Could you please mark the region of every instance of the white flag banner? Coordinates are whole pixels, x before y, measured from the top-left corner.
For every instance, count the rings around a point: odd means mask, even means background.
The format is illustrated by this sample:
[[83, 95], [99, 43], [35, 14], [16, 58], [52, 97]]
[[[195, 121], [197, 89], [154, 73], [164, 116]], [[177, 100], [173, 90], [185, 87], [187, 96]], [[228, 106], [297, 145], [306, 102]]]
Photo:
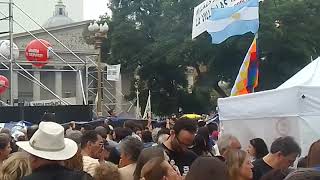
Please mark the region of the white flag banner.
[[212, 9], [218, 8], [222, 8], [231, 7], [237, 4], [239, 4], [247, 1], [245, 0], [206, 0], [194, 8], [193, 24], [192, 31], [192, 39], [196, 38], [196, 37], [207, 30], [207, 23], [206, 25], [207, 20], [211, 17], [211, 13]]
[[149, 94], [146, 105], [143, 117], [143, 119], [147, 119], [151, 118], [151, 111], [152, 113], [151, 108], [151, 94], [149, 89]]
[[119, 81], [120, 79], [120, 72], [121, 64], [117, 64], [119, 65], [107, 65], [107, 80], [114, 81]]

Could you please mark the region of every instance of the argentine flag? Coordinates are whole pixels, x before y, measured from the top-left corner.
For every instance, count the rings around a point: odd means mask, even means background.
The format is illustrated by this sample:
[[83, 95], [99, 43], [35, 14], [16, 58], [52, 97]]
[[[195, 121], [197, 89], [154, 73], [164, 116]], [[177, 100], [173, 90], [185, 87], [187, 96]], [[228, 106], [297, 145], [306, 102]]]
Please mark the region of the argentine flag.
[[228, 38], [232, 36], [238, 35], [242, 35], [248, 32], [256, 33], [259, 28], [259, 0], [249, 0], [242, 4], [222, 9], [213, 9], [212, 14], [207, 23], [207, 32], [211, 35], [213, 44], [220, 44]]

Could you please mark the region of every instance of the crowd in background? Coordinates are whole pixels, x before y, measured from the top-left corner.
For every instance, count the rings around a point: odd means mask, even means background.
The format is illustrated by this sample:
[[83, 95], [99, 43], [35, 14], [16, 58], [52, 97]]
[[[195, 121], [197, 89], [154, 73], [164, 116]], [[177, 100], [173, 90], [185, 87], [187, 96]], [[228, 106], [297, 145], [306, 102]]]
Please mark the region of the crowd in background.
[[122, 127], [113, 127], [106, 122], [96, 127], [88, 125], [78, 126], [73, 122], [64, 127], [54, 122], [42, 122], [38, 125], [29, 126], [27, 131], [17, 137], [12, 137], [10, 130], [3, 128], [0, 132], [0, 180], [59, 180], [63, 179], [78, 180], [181, 180], [282, 180], [320, 180], [320, 141], [316, 141], [311, 145], [308, 155], [299, 159], [296, 167], [294, 163], [301, 156], [301, 148], [293, 138], [288, 136], [276, 138], [269, 148], [262, 138], [248, 139], [249, 147], [243, 147], [237, 138], [231, 134], [221, 134], [218, 123], [214, 122], [197, 121], [183, 118], [171, 118], [161, 127], [154, 128], [150, 120], [145, 126], [133, 120], [125, 121]]

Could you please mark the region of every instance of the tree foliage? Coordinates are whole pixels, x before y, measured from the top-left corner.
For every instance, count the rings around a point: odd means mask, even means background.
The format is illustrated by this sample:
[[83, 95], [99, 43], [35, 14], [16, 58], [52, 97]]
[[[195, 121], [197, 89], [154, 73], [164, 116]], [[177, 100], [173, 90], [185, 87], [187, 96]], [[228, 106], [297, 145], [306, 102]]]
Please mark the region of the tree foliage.
[[[121, 63], [123, 72], [131, 73], [139, 65], [143, 66], [139, 72], [141, 79], [140, 87], [142, 99], [146, 99], [149, 88], [152, 93], [153, 108], [157, 114], [169, 114], [177, 111], [178, 107], [182, 107], [186, 112], [207, 112], [213, 108], [212, 97], [212, 88], [215, 82], [222, 80], [233, 83], [249, 46], [254, 36], [248, 33], [243, 36], [233, 37], [218, 45], [212, 45], [208, 34], [204, 33], [195, 39], [191, 40], [193, 9], [201, 0], [112, 0], [110, 8], [114, 12], [109, 24], [111, 28], [107, 44], [112, 54], [108, 57], [108, 63]], [[312, 55], [315, 59], [319, 54], [320, 38], [317, 34], [320, 27], [319, 15], [320, 9], [320, 1], [310, 0], [265, 0], [260, 6], [260, 26], [258, 44], [259, 54], [262, 59], [260, 65], [260, 81], [259, 90], [271, 89], [278, 86], [309, 62]], [[185, 71], [186, 66], [192, 66], [196, 69], [198, 74], [196, 84], [192, 94], [186, 93], [187, 85]], [[199, 70], [201, 65], [205, 65], [208, 70], [203, 72]], [[280, 27], [275, 27], [275, 21], [280, 22]]]

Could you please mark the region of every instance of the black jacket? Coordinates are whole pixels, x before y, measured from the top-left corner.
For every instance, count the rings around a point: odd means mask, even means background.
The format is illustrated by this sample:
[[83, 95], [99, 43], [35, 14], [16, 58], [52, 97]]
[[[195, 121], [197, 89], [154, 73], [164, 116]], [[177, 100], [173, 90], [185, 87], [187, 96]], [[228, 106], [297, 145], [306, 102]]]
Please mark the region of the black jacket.
[[58, 164], [53, 164], [55, 165], [49, 165], [41, 167], [35, 170], [34, 170], [32, 174], [23, 178], [22, 180], [93, 180], [93, 178], [89, 175], [86, 173], [82, 171], [73, 171], [62, 166]]

